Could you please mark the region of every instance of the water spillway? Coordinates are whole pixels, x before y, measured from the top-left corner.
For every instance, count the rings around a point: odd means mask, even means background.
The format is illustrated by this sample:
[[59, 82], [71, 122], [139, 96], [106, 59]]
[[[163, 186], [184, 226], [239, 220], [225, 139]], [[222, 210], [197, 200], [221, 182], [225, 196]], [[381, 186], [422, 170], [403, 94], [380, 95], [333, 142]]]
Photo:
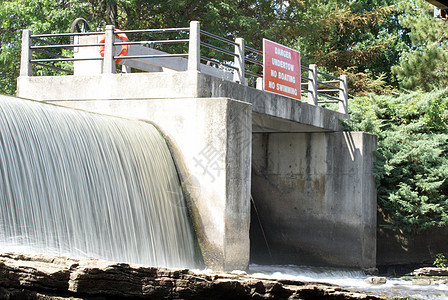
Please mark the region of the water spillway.
[[194, 237], [175, 166], [166, 142], [155, 127], [147, 123], [93, 114], [11, 97], [0, 96], [0, 250], [21, 250], [62, 255], [95, 257], [109, 260], [172, 267], [191, 267], [195, 265]]

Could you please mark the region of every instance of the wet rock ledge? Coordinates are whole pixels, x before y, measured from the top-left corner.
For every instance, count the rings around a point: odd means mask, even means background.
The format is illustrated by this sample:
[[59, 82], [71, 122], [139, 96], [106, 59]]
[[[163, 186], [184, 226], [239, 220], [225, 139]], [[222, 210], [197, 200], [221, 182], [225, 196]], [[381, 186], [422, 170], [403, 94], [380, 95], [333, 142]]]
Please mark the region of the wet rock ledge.
[[275, 280], [254, 278], [243, 272], [223, 273], [204, 271], [193, 271], [186, 269], [169, 269], [122, 263], [116, 263], [94, 259], [82, 259], [13, 253], [0, 253], [0, 299], [132, 299], [307, 299], [383, 299], [378, 297], [352, 292], [334, 285], [284, 280]]

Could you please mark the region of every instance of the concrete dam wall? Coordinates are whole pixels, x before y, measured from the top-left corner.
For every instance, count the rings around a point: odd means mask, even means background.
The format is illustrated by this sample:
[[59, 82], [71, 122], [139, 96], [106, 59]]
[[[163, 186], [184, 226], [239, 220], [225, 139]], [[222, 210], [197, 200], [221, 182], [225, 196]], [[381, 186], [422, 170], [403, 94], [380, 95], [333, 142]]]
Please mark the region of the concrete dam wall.
[[[375, 267], [376, 239], [376, 192], [371, 170], [373, 158], [372, 152], [376, 147], [376, 137], [364, 133], [342, 132], [340, 122], [346, 115], [317, 106], [261, 91], [216, 77], [196, 72], [187, 71], [171, 73], [106, 74], [102, 75], [42, 77], [23, 76], [18, 79], [19, 89], [18, 96], [100, 113], [154, 122], [169, 141], [192, 209], [194, 222], [206, 265], [217, 270], [246, 269], [252, 256], [254, 262], [308, 264], [366, 268]], [[251, 193], [258, 212], [251, 220]], [[265, 234], [260, 234], [260, 223]]]

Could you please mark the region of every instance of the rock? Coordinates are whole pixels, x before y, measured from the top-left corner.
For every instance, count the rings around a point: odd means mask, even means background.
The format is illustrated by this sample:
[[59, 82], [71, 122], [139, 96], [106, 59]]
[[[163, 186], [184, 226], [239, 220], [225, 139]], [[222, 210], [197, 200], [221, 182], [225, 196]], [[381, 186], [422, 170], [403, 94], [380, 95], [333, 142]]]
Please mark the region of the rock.
[[437, 285], [444, 284], [448, 284], [448, 280], [446, 279], [435, 280], [433, 279], [431, 283], [432, 284]]
[[428, 267], [423, 267], [425, 268], [420, 268], [413, 271], [411, 274], [415, 276], [448, 276], [448, 268], [444, 268]]
[[387, 281], [386, 277], [378, 277], [374, 276], [376, 277], [369, 277], [364, 280], [366, 283], [378, 285], [376, 284], [385, 284]]
[[447, 284], [448, 282], [448, 280], [444, 279], [440, 279], [422, 278], [417, 278], [412, 280], [412, 284], [415, 285], [434, 285]]
[[239, 276], [243, 276], [248, 274], [244, 271], [240, 270], [235, 270], [231, 272], [230, 273], [230, 274], [234, 274]]
[[412, 284], [415, 285], [431, 285], [431, 279], [412, 279]]
[[378, 268], [364, 268], [363, 271], [368, 275], [378, 275], [379, 271]]
[[193, 271], [186, 269], [175, 269], [151, 267], [133, 264], [109, 262], [95, 259], [76, 259], [38, 255], [31, 255], [7, 253], [0, 255], [0, 299], [75, 299], [108, 298], [118, 299], [125, 298], [160, 299], [228, 299], [230, 295], [232, 299], [371, 299], [384, 299], [384, 298], [353, 292], [334, 285], [318, 283], [311, 283], [286, 280], [261, 279], [248, 275], [244, 272], [237, 272], [225, 273], [206, 271]]

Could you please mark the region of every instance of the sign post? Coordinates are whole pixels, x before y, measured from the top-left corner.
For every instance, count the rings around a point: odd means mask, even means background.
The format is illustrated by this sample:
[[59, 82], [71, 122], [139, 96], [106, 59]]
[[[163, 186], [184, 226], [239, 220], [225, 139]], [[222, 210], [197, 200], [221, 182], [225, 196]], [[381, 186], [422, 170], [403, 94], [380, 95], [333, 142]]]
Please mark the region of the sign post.
[[301, 82], [300, 53], [297, 51], [263, 38], [263, 86], [265, 91], [268, 91], [300, 100], [301, 96]]

